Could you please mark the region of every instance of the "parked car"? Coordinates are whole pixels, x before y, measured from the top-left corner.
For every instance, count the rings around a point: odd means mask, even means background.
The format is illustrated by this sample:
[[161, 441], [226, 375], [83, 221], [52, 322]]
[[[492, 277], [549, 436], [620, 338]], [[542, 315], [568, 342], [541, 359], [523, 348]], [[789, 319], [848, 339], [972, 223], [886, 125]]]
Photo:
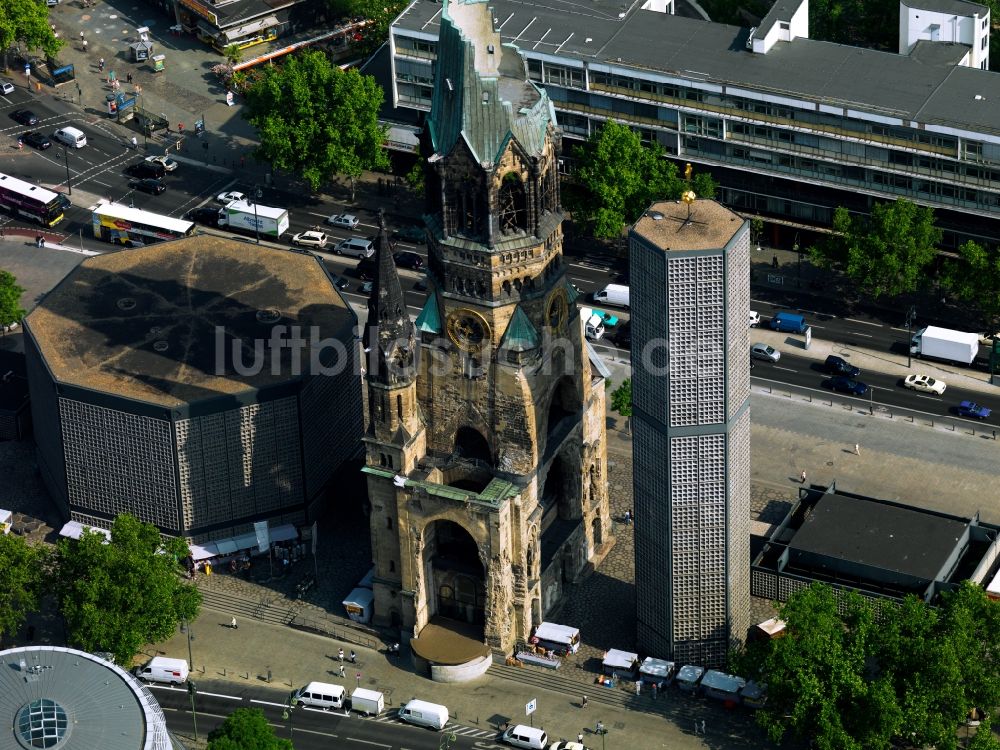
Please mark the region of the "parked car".
[[928, 393], [933, 393], [939, 395], [943, 395], [947, 387], [945, 382], [933, 378], [924, 374], [913, 374], [906, 377], [903, 382], [904, 387], [921, 392]]
[[393, 257], [395, 265], [402, 268], [407, 268], [413, 270], [419, 270], [424, 266], [422, 257], [418, 254], [411, 251], [401, 251], [394, 253]]
[[10, 113], [10, 117], [19, 123], [24, 125], [33, 126], [38, 123], [38, 117], [33, 113], [30, 110], [16, 110]]
[[21, 137], [21, 140], [25, 143], [37, 149], [42, 150], [50, 148], [52, 144], [49, 138], [41, 132], [33, 131], [24, 133]]
[[219, 209], [211, 206], [204, 206], [188, 211], [186, 215], [189, 220], [193, 221], [214, 227], [218, 225], [219, 213]]
[[421, 244], [425, 243], [425, 228], [418, 226], [412, 225], [410, 226], [398, 228], [393, 231], [393, 239], [412, 243]]
[[293, 245], [298, 246], [322, 248], [326, 247], [328, 240], [328, 236], [323, 232], [312, 230], [294, 234], [291, 241]]
[[166, 172], [174, 172], [179, 166], [178, 162], [165, 155], [154, 155], [145, 157], [146, 162], [159, 164], [163, 166]]
[[987, 407], [978, 404], [972, 401], [962, 401], [957, 408], [959, 416], [970, 418], [985, 419], [991, 415], [991, 409]]
[[0, 94], [5, 95], [13, 94], [15, 89], [13, 84], [9, 81], [3, 80], [5, 81], [0, 81]]
[[863, 396], [867, 394], [869, 390], [868, 385], [845, 376], [838, 375], [827, 381], [828, 387], [836, 391], [858, 396]]
[[353, 229], [357, 227], [359, 223], [359, 219], [355, 215], [347, 214], [335, 214], [327, 217], [327, 223], [339, 227]]
[[166, 191], [166, 187], [161, 180], [153, 178], [146, 178], [129, 182], [129, 187], [139, 191], [148, 193], [152, 195], [159, 195]]
[[244, 193], [236, 191], [228, 191], [218, 195], [216, 199], [219, 203], [227, 204], [234, 201], [246, 201], [247, 197]]
[[844, 359], [838, 356], [831, 355], [826, 358], [824, 365], [826, 371], [834, 375], [842, 375], [851, 378], [855, 378], [861, 374], [860, 368], [852, 365]]
[[751, 310], [749, 313], [749, 327], [752, 328], [758, 327], [760, 323], [760, 316], [759, 312]]
[[558, 741], [551, 744], [549, 750], [589, 750], [582, 744], [575, 741]]
[[349, 280], [342, 276], [333, 275], [333, 281], [336, 287], [337, 288], [343, 291], [348, 289], [350, 286]]
[[762, 343], [756, 343], [751, 346], [750, 353], [751, 359], [759, 359], [775, 363], [779, 361], [781, 356], [780, 352], [769, 345]]

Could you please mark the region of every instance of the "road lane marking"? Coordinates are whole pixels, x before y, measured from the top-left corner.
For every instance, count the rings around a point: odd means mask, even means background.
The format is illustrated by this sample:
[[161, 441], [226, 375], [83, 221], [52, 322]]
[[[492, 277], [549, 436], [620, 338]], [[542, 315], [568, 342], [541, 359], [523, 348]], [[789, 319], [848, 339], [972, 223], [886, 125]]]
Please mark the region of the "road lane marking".
[[265, 705], [282, 708], [288, 707], [286, 703], [274, 702], [255, 699], [250, 698], [248, 702], [252, 704]]
[[791, 372], [798, 372], [800, 371], [794, 369], [780, 366], [776, 365], [774, 365], [772, 369], [776, 369]]
[[872, 338], [873, 338], [873, 336], [869, 334], [865, 334], [858, 332], [850, 332], [850, 335], [863, 337]]
[[390, 744], [381, 743], [362, 739], [350, 737], [344, 737], [343, 739], [372, 746], [388, 748], [391, 750], [392, 745]]
[[857, 319], [847, 318], [843, 318], [843, 320], [856, 323], [869, 325], [877, 327], [883, 327], [884, 324], [871, 322], [869, 321], [865, 321]]

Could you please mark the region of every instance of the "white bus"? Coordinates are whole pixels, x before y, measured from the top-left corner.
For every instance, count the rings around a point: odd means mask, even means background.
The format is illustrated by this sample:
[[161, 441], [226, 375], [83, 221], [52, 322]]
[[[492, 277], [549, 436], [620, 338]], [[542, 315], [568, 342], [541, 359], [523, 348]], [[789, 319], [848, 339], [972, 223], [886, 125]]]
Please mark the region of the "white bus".
[[106, 201], [102, 201], [91, 208], [94, 236], [101, 240], [130, 247], [142, 246], [165, 240], [187, 237], [193, 234], [195, 227], [193, 222], [174, 218]]
[[62, 220], [70, 201], [60, 194], [0, 172], [0, 206], [15, 216], [26, 218], [45, 226], [52, 226]]

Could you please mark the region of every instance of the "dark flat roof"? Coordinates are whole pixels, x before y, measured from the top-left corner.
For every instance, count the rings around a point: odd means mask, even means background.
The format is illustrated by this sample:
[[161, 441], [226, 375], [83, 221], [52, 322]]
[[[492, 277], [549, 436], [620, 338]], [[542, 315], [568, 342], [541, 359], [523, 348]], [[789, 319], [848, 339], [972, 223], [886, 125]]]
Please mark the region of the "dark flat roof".
[[[496, 0], [491, 5], [504, 42], [514, 42], [524, 53], [549, 55], [642, 70], [648, 73], [738, 87], [892, 117], [1000, 135], [1000, 120], [996, 116], [995, 103], [1000, 101], [1000, 74], [950, 64], [963, 48], [955, 44], [939, 53], [908, 56], [802, 38], [789, 42], [777, 42], [767, 54], [756, 54], [745, 49], [748, 29], [641, 9], [639, 2], [627, 7], [611, 0], [594, 0], [583, 5], [562, 0]], [[397, 27], [438, 37], [441, 4], [427, 0], [415, 0], [398, 19]]]
[[822, 496], [787, 546], [793, 551], [825, 556], [901, 573], [931, 581], [938, 575], [968, 525], [967, 521], [947, 517], [924, 510], [831, 493]]
[[974, 13], [983, 17], [988, 11], [987, 7], [979, 3], [975, 3], [968, 0], [902, 0], [902, 4], [910, 8], [940, 13], [967, 16], [971, 17]]
[[316, 326], [320, 339], [334, 337], [351, 346], [356, 318], [334, 287], [320, 260], [309, 254], [207, 235], [104, 254], [86, 259], [43, 299], [27, 318], [27, 328], [56, 381], [169, 407], [217, 396], [246, 392], [298, 378], [289, 364], [289, 348], [282, 349], [280, 366], [273, 371], [269, 363], [256, 374], [238, 375], [230, 365], [217, 372], [216, 331], [224, 331], [227, 362], [235, 339], [243, 341], [243, 362], [252, 365], [255, 341], [269, 339], [274, 326], [301, 326], [306, 345], [302, 351], [303, 372], [308, 372], [310, 328]]

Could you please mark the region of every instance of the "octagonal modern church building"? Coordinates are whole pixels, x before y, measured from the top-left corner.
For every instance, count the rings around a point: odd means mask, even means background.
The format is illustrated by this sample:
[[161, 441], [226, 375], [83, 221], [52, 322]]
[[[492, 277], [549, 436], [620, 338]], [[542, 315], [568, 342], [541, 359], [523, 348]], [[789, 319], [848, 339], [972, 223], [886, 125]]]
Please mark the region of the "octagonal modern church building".
[[366, 327], [368, 422], [366, 441], [374, 573], [375, 621], [398, 628], [436, 679], [464, 679], [489, 665], [488, 647], [505, 650], [529, 638], [533, 627], [558, 605], [568, 585], [592, 568], [612, 546], [607, 490], [604, 379], [598, 359], [583, 337], [575, 290], [565, 276], [555, 113], [546, 93], [530, 81], [517, 47], [502, 44], [488, 3], [466, 0], [442, 4], [433, 106], [425, 129], [429, 171], [427, 189], [428, 294], [416, 322], [408, 317], [384, 228], [377, 239], [378, 269]]
[[213, 236], [201, 235], [87, 258], [39, 303], [25, 321], [25, 346], [38, 459], [43, 481], [67, 520], [106, 529], [117, 515], [126, 511], [166, 533], [202, 542], [251, 531], [253, 522], [267, 520], [272, 527], [308, 521], [339, 464], [358, 451], [362, 425], [359, 370], [356, 361], [356, 315], [344, 301], [321, 262], [310, 254], [264, 247]]

